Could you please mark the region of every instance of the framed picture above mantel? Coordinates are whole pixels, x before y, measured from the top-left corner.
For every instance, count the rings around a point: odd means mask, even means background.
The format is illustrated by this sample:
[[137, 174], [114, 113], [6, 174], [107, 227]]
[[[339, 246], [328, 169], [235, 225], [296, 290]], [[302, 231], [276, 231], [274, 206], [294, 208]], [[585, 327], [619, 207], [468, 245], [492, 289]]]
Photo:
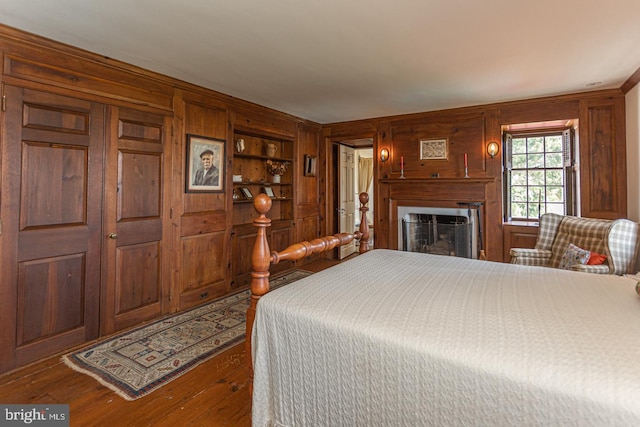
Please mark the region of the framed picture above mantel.
[[418, 157], [422, 160], [448, 160], [448, 153], [447, 138], [439, 138], [437, 139], [424, 139], [419, 141], [420, 157]]

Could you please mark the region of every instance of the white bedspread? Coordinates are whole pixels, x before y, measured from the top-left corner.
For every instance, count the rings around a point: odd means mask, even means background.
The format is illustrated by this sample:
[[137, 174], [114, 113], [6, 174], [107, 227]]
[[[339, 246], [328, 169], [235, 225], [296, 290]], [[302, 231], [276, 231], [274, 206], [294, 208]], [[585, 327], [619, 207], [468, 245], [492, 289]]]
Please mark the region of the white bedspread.
[[253, 335], [253, 358], [255, 370], [253, 405], [253, 426], [394, 426], [449, 425], [517, 426], [542, 425], [583, 426], [640, 425], [640, 298], [635, 292], [635, 282], [626, 278], [388, 250], [375, 250], [267, 294], [259, 303]]

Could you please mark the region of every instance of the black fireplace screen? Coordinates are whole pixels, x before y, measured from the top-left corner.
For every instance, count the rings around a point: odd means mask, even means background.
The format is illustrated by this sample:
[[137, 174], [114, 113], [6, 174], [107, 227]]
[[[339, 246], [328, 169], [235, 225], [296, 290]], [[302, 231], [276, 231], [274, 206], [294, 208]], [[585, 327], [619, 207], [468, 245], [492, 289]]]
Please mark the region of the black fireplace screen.
[[408, 251], [470, 258], [474, 257], [473, 251], [472, 226], [469, 222], [469, 218], [460, 216], [423, 214], [409, 214], [402, 220], [403, 240], [403, 250]]

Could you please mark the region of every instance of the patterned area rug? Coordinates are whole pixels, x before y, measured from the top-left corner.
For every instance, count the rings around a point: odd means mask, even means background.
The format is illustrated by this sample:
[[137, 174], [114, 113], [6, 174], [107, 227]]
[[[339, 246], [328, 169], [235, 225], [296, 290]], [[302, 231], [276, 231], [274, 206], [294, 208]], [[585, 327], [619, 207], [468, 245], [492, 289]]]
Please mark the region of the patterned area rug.
[[[151, 392], [227, 349], [244, 341], [245, 335], [245, 314], [248, 307], [250, 296], [249, 289], [216, 300], [207, 304], [155, 322], [63, 356], [63, 361], [73, 369], [91, 376], [127, 400], [135, 400]], [[313, 273], [303, 270], [295, 270], [271, 279], [270, 284], [272, 289], [285, 285]]]

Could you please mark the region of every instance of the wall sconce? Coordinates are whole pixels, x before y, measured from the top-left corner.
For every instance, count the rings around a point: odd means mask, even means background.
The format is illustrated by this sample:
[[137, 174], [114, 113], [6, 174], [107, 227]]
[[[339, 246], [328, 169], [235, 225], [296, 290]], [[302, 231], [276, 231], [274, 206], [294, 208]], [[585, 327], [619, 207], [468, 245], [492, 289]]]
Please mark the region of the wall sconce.
[[386, 148], [382, 148], [380, 151], [380, 158], [381, 162], [386, 162], [389, 158], [389, 150]]
[[490, 142], [487, 146], [487, 152], [490, 157], [493, 158], [497, 155], [499, 151], [499, 147], [498, 143], [494, 142]]

